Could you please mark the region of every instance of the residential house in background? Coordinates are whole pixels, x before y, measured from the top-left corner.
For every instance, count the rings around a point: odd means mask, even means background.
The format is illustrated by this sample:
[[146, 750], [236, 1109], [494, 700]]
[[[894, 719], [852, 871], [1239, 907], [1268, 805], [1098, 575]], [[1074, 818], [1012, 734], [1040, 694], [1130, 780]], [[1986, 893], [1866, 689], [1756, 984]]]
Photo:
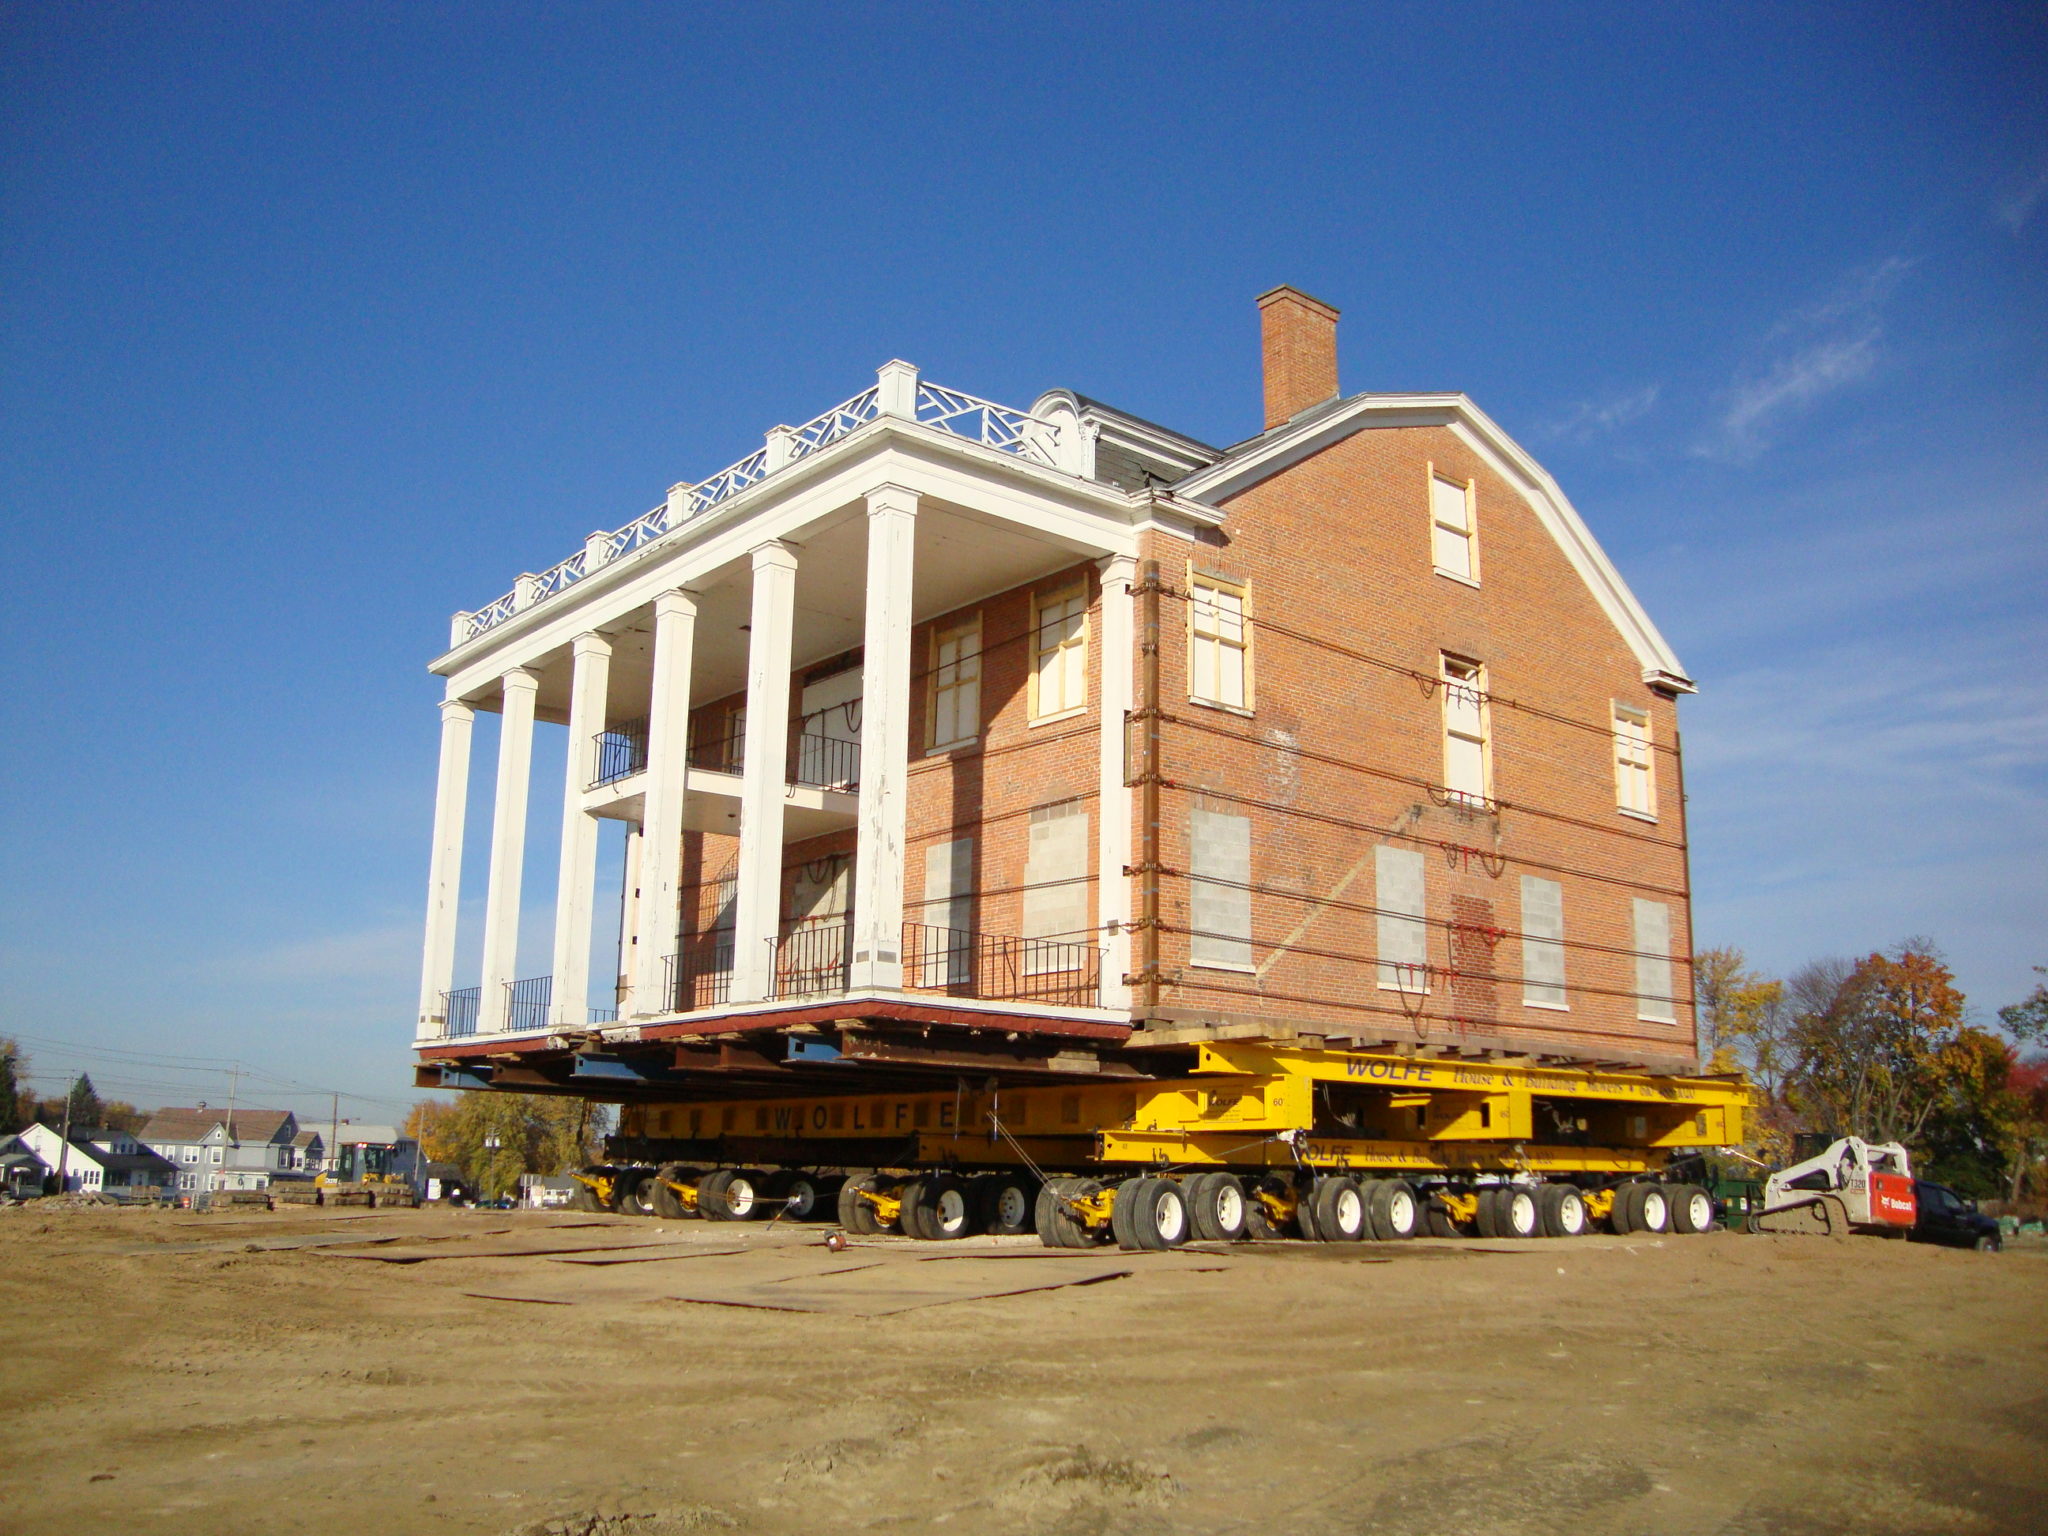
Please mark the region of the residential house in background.
[[108, 1128], [73, 1127], [68, 1151], [60, 1130], [38, 1123], [0, 1142], [0, 1156], [21, 1151], [33, 1156], [50, 1177], [62, 1172], [64, 1190], [107, 1194], [120, 1198], [152, 1199], [174, 1186], [175, 1165], [127, 1133]]
[[176, 1167], [176, 1190], [181, 1194], [230, 1190], [258, 1190], [267, 1188], [275, 1176], [294, 1172], [299, 1125], [291, 1111], [248, 1108], [214, 1109], [202, 1104], [192, 1108], [168, 1107], [157, 1110], [141, 1132], [141, 1141]]

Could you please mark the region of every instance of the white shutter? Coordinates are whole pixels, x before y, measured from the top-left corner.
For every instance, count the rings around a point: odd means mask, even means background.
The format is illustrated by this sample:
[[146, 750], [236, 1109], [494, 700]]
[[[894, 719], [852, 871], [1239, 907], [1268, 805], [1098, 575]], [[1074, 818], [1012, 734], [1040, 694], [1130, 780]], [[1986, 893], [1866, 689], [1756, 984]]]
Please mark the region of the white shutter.
[[1239, 970], [1252, 970], [1250, 869], [1251, 863], [1251, 822], [1246, 816], [1196, 809], [1190, 815], [1190, 963]]
[[1672, 993], [1672, 968], [1670, 960], [1670, 908], [1665, 904], [1634, 898], [1633, 905], [1638, 1018], [1648, 1022], [1677, 1023], [1677, 1018]]
[[1566, 1009], [1564, 931], [1561, 883], [1532, 876], [1521, 877], [1521, 927], [1523, 935], [1524, 1005], [1529, 1006]]
[[1424, 858], [1421, 852], [1380, 845], [1375, 854], [1376, 906], [1378, 910], [1378, 983], [1381, 988], [1420, 992], [1427, 991], [1428, 941]]

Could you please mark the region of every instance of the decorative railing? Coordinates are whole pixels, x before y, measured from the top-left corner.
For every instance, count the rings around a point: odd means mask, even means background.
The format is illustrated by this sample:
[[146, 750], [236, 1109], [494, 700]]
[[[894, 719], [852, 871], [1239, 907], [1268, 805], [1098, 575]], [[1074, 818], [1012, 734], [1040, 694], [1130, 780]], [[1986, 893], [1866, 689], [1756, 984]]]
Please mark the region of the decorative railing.
[[728, 1004], [734, 963], [734, 937], [730, 931], [715, 931], [708, 934], [685, 937], [680, 952], [664, 957], [664, 995], [671, 1010], [682, 1012]]
[[775, 999], [842, 994], [849, 987], [852, 938], [851, 913], [786, 921], [780, 925], [776, 946], [774, 985]]
[[508, 995], [506, 1028], [511, 1031], [538, 1031], [550, 1027], [552, 974], [505, 983]]
[[648, 719], [644, 717], [610, 727], [593, 738], [596, 749], [595, 777], [588, 788], [595, 789], [643, 771], [648, 763]]
[[903, 970], [905, 989], [938, 992], [984, 1000], [1028, 1001], [1067, 1006], [1099, 1007], [1102, 949], [1088, 944], [1021, 937], [910, 923], [904, 925]]
[[804, 732], [795, 738], [788, 770], [790, 783], [845, 792], [857, 789], [860, 776], [861, 742]]
[[592, 533], [581, 550], [537, 575], [522, 575], [513, 589], [479, 610], [453, 616], [451, 646], [463, 644], [677, 530], [712, 507], [887, 415], [907, 420], [1052, 468], [1072, 469], [1060, 423], [920, 380], [915, 370], [899, 363], [883, 367], [878, 384], [795, 428], [777, 427], [762, 447], [700, 483], [675, 485], [665, 502], [615, 531]]
[[444, 1036], [454, 1038], [473, 1036], [477, 1032], [481, 997], [481, 986], [458, 989], [442, 993]]

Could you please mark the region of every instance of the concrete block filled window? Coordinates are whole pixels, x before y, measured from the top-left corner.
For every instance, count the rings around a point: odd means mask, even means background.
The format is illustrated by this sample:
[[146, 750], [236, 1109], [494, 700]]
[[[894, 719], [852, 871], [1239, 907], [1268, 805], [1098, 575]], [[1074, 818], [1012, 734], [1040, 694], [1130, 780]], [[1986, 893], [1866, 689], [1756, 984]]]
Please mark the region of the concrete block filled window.
[[1438, 573], [1476, 584], [1478, 577], [1474, 508], [1475, 488], [1472, 481], [1457, 481], [1432, 471], [1430, 478], [1433, 563]]
[[1062, 945], [1084, 942], [1090, 927], [1088, 876], [1088, 817], [1085, 805], [1077, 801], [1033, 809], [1030, 815], [1022, 910], [1022, 938], [1062, 941], [1059, 945], [1027, 945], [1024, 968], [1027, 974], [1045, 974], [1070, 968], [1072, 957]]
[[934, 931], [920, 948], [922, 970], [915, 983], [927, 987], [964, 984], [971, 979], [972, 941], [971, 928], [974, 852], [974, 839], [963, 838], [928, 845], [925, 851], [924, 900], [918, 921]]
[[1375, 852], [1378, 964], [1378, 985], [1381, 989], [1420, 993], [1427, 992], [1428, 939], [1424, 856], [1418, 851], [1382, 845]]
[[1444, 746], [1444, 784], [1453, 802], [1483, 807], [1491, 800], [1489, 732], [1485, 670], [1481, 664], [1446, 654], [1441, 654], [1440, 669]]
[[1251, 708], [1249, 597], [1246, 585], [1191, 572], [1189, 582], [1189, 691], [1193, 700], [1237, 709]]
[[1031, 678], [1030, 714], [1035, 721], [1079, 713], [1086, 704], [1086, 629], [1087, 593], [1079, 586], [1036, 598], [1034, 605], [1034, 666]]
[[1638, 999], [1638, 1020], [1674, 1025], [1677, 1021], [1672, 985], [1673, 969], [1670, 958], [1670, 910], [1667, 904], [1635, 898], [1633, 902], [1633, 947], [1636, 952], [1635, 969], [1635, 988]]
[[1530, 1007], [1563, 1010], [1568, 1007], [1565, 985], [1565, 961], [1562, 887], [1559, 882], [1525, 875], [1521, 879], [1521, 919], [1523, 967], [1523, 1005]]
[[979, 615], [970, 621], [935, 632], [932, 638], [929, 748], [938, 749], [971, 743], [979, 737], [982, 633]]
[[1613, 723], [1617, 805], [1623, 812], [1647, 819], [1656, 817], [1654, 766], [1650, 736], [1650, 723], [1646, 710], [1617, 703], [1613, 709]]
[[1197, 808], [1190, 813], [1190, 963], [1197, 966], [1242, 971], [1253, 970], [1251, 915], [1251, 823], [1248, 817]]

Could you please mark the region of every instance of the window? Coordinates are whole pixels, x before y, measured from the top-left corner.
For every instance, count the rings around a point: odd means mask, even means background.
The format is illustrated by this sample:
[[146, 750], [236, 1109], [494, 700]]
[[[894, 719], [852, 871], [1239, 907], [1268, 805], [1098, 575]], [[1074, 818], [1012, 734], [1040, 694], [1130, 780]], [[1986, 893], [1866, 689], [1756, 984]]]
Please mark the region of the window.
[[1622, 812], [1652, 820], [1656, 815], [1653, 761], [1651, 752], [1649, 717], [1643, 709], [1616, 703], [1613, 709], [1617, 806]]
[[1428, 944], [1424, 858], [1420, 852], [1381, 845], [1376, 849], [1375, 858], [1379, 988], [1426, 993]]
[[935, 749], [969, 743], [978, 738], [980, 725], [981, 623], [978, 615], [970, 622], [935, 632], [932, 638], [932, 675], [928, 746]]
[[1490, 801], [1485, 672], [1482, 665], [1443, 654], [1440, 659], [1444, 737], [1445, 785], [1453, 802], [1485, 807]]
[[1196, 809], [1190, 813], [1190, 960], [1193, 965], [1244, 971], [1252, 971], [1250, 867], [1251, 855], [1251, 822], [1246, 816]]
[[1677, 1020], [1672, 992], [1672, 968], [1670, 960], [1670, 910], [1666, 904], [1635, 898], [1633, 902], [1633, 918], [1638, 1020], [1674, 1024]]
[[1521, 879], [1521, 915], [1524, 1006], [1560, 1010], [1568, 1008], [1565, 986], [1565, 959], [1561, 883], [1525, 875]]
[[[1084, 803], [1073, 801], [1031, 810], [1022, 907], [1021, 935], [1027, 939], [1062, 939], [1077, 944], [1089, 927], [1089, 894], [1087, 886], [1088, 818]], [[1026, 944], [1025, 972], [1033, 975], [1074, 969], [1078, 959], [1061, 944]]]
[[218, 1147], [211, 1148], [211, 1162], [216, 1165], [222, 1164], [222, 1149]]
[[964, 984], [971, 980], [971, 921], [974, 839], [965, 838], [928, 845], [925, 852], [924, 902], [920, 920], [927, 930], [918, 951], [921, 957], [916, 984], [931, 987]]
[[1031, 717], [1038, 721], [1080, 712], [1086, 701], [1086, 591], [1079, 587], [1035, 600], [1034, 669], [1031, 682]]
[[1439, 573], [1477, 584], [1478, 576], [1473, 522], [1474, 482], [1459, 483], [1435, 472], [1430, 473], [1433, 563]]
[[1238, 709], [1250, 709], [1248, 590], [1244, 585], [1194, 573], [1191, 568], [1189, 578], [1190, 603], [1189, 689], [1192, 700]]

